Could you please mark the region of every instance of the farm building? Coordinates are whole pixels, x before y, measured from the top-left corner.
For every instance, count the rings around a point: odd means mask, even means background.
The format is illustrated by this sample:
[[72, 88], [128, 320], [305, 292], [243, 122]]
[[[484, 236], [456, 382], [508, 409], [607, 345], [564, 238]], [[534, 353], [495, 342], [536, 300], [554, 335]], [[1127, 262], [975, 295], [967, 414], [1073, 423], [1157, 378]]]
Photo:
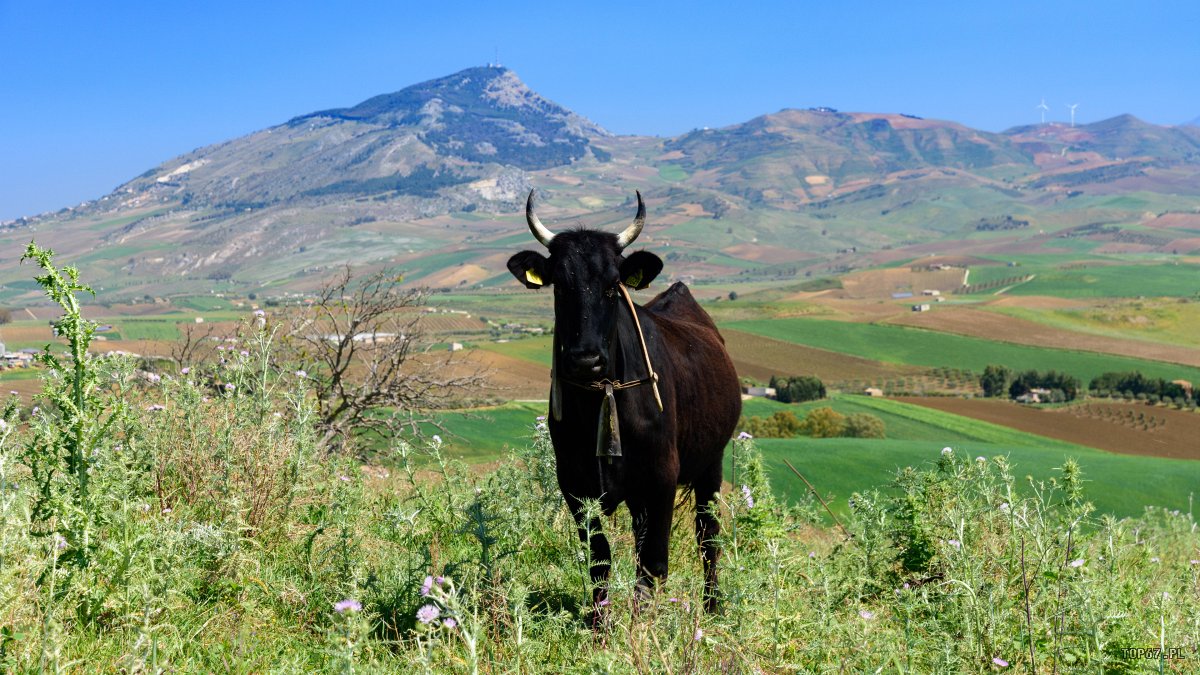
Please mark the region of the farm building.
[[940, 290], [934, 289], [926, 289], [922, 291], [922, 295], [927, 296], [932, 296], [936, 297], [941, 295]]
[[777, 393], [775, 388], [772, 387], [756, 386], [743, 387], [744, 394], [751, 397], [758, 397], [775, 398]]
[[884, 394], [881, 388], [873, 387], [869, 387], [864, 390], [864, 394], [871, 397], [882, 397]]
[[931, 305], [927, 304], [912, 305], [912, 312], [923, 312], [931, 310]]
[[1049, 400], [1050, 390], [1043, 388], [1033, 388], [1027, 393], [1017, 397], [1015, 400], [1020, 403], [1040, 403], [1044, 401]]
[[464, 348], [462, 343], [455, 342], [451, 342], [448, 348], [448, 351], [454, 352], [462, 350]]

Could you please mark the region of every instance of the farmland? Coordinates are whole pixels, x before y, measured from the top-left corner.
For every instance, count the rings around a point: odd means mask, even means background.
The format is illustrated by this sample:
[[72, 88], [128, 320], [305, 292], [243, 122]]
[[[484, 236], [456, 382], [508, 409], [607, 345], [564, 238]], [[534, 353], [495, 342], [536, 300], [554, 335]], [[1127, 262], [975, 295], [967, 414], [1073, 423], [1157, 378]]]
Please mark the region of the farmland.
[[1104, 372], [1119, 370], [1139, 370], [1148, 376], [1169, 379], [1183, 378], [1200, 382], [1200, 368], [1170, 365], [1146, 360], [1050, 348], [1042, 348], [998, 342], [983, 339], [896, 326], [830, 321], [817, 319], [794, 318], [773, 320], [735, 321], [727, 325], [732, 328], [759, 335], [884, 362], [909, 365], [954, 367], [980, 372], [988, 364], [1002, 364], [1017, 369], [1054, 369], [1067, 372], [1086, 381]]

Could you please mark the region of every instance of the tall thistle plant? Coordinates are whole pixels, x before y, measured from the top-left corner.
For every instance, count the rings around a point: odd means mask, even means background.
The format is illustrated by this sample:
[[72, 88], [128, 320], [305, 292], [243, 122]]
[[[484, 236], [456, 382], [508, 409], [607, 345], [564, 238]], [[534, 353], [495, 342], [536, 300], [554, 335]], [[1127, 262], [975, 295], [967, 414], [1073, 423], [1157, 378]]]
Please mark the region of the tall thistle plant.
[[21, 259], [34, 261], [44, 273], [34, 277], [49, 297], [63, 309], [63, 316], [55, 323], [55, 333], [68, 342], [65, 355], [48, 344], [37, 358], [48, 370], [31, 421], [32, 432], [21, 458], [30, 470], [34, 487], [32, 513], [36, 535], [50, 537], [59, 550], [58, 563], [79, 570], [87, 567], [97, 546], [96, 531], [103, 518], [96, 502], [95, 480], [129, 459], [114, 437], [124, 436], [122, 398], [104, 395], [111, 382], [123, 389], [129, 382], [129, 368], [121, 369], [87, 352], [97, 324], [82, 317], [78, 295], [94, 292], [79, 280], [78, 270], [73, 267], [55, 268], [52, 251], [30, 243]]

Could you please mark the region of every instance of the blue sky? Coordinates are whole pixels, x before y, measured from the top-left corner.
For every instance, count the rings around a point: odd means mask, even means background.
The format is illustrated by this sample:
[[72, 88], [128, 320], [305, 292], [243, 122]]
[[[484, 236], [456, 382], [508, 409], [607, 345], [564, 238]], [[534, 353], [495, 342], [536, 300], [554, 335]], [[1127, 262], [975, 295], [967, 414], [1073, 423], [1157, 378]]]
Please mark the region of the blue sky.
[[493, 60], [494, 53], [536, 91], [619, 133], [673, 135], [696, 127], [729, 125], [787, 107], [832, 106], [843, 110], [897, 112], [947, 119], [994, 131], [1038, 120], [1034, 106], [1045, 96], [1051, 119], [1067, 119], [1067, 103], [1079, 103], [1078, 121], [1089, 122], [1128, 112], [1151, 122], [1176, 125], [1200, 116], [1200, 2], [920, 2], [776, 2], [602, 3], [406, 2], [356, 3], [302, 2], [48, 2], [44, 0], [0, 0], [0, 220], [51, 210], [103, 195], [121, 183], [180, 153], [236, 137], [313, 110], [354, 105], [365, 98]]

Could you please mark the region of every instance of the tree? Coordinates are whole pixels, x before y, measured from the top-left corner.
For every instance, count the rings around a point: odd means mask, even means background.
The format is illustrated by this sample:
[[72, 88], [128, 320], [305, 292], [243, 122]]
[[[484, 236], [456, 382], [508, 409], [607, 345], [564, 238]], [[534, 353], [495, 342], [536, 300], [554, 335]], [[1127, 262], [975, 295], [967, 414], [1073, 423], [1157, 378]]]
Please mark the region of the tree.
[[1009, 386], [1009, 382], [1012, 376], [1012, 371], [1008, 368], [1002, 365], [987, 365], [979, 381], [980, 386], [985, 396], [990, 397], [1000, 396], [1004, 394]]
[[221, 339], [216, 333], [214, 324], [197, 324], [193, 322], [181, 325], [181, 339], [172, 344], [170, 358], [178, 369], [195, 366], [204, 363], [208, 363], [216, 360], [216, 348]]
[[735, 291], [730, 291], [728, 295], [728, 299], [731, 301], [736, 301], [738, 298], [738, 293]]
[[11, 322], [12, 318], [11, 311], [6, 308], [0, 308], [0, 324], [6, 324]]
[[455, 358], [455, 352], [431, 352], [424, 344], [418, 308], [425, 303], [426, 290], [401, 288], [401, 277], [394, 271], [384, 269], [357, 279], [348, 264], [338, 274], [325, 282], [311, 306], [296, 308], [286, 318], [282, 342], [286, 361], [299, 368], [296, 375], [307, 378], [313, 388], [324, 446], [345, 443], [353, 433], [367, 431], [390, 437], [404, 431], [419, 433], [419, 424], [434, 422], [431, 411], [451, 405], [466, 395], [477, 394], [486, 385], [486, 371], [476, 364]]
[[859, 438], [885, 438], [885, 425], [882, 419], [869, 413], [854, 413], [846, 416], [844, 435], [848, 437]]
[[834, 438], [844, 435], [846, 424], [846, 417], [829, 407], [821, 407], [813, 410], [808, 413], [801, 425], [801, 432], [814, 438]]
[[821, 380], [815, 376], [785, 377], [772, 376], [769, 386], [776, 389], [776, 399], [782, 402], [795, 403], [823, 399], [826, 395], [826, 389]]

